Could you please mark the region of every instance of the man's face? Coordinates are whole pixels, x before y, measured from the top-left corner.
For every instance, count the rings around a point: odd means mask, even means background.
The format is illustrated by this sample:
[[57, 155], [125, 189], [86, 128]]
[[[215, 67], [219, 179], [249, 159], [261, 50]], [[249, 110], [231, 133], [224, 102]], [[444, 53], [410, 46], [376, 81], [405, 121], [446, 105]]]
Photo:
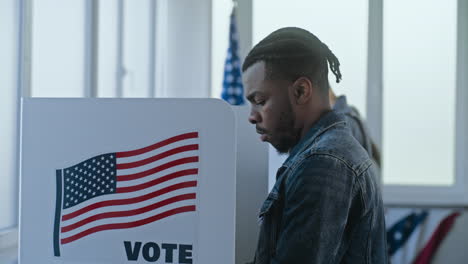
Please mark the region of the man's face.
[[249, 121], [256, 126], [257, 133], [261, 134], [260, 139], [269, 143], [277, 149], [281, 153], [287, 153], [299, 140], [299, 130], [295, 128], [295, 119], [289, 93], [289, 88], [293, 83], [286, 80], [265, 80], [265, 63], [262, 61], [254, 64], [247, 69], [243, 74], [243, 84], [246, 91], [247, 98], [251, 104], [251, 109]]

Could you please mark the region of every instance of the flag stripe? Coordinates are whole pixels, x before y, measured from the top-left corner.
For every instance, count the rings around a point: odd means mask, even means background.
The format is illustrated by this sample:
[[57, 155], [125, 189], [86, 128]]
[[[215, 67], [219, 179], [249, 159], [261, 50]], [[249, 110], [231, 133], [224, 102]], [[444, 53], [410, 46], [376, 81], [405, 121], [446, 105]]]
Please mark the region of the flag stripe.
[[135, 150], [122, 152], [117, 152], [116, 155], [117, 158], [121, 158], [133, 156], [142, 154], [156, 149], [170, 144], [178, 141], [193, 138], [198, 138], [198, 132], [192, 132], [190, 133], [182, 134], [162, 141], [146, 147]]
[[61, 239], [61, 244], [66, 244], [72, 242], [90, 234], [106, 230], [131, 228], [141, 226], [149, 223], [154, 222], [173, 215], [182, 213], [187, 212], [195, 211], [196, 208], [194, 204], [189, 206], [185, 206], [173, 209], [147, 218], [132, 222], [125, 223], [121, 223], [107, 224], [93, 227], [75, 235]]
[[136, 203], [148, 200], [153, 198], [170, 192], [176, 190], [185, 188], [194, 187], [197, 185], [197, 181], [187, 181], [189, 182], [184, 182], [172, 185], [167, 187], [148, 194], [132, 198], [125, 199], [109, 200], [99, 202], [95, 203], [73, 212], [62, 216], [62, 221], [70, 220], [75, 217], [95, 209], [108, 206], [121, 205]]
[[195, 199], [197, 194], [193, 193], [187, 193], [189, 194], [184, 194], [169, 198], [153, 204], [144, 207], [131, 210], [123, 211], [106, 212], [94, 215], [77, 222], [61, 228], [61, 233], [68, 232], [84, 225], [92, 222], [98, 220], [108, 218], [121, 217], [132, 216], [148, 212], [159, 208], [179, 201]]
[[198, 156], [191, 156], [193, 157], [189, 157], [183, 158], [166, 163], [148, 170], [132, 174], [126, 175], [118, 175], [117, 177], [117, 181], [128, 181], [137, 179], [145, 177], [159, 172], [169, 168], [183, 164], [190, 163], [198, 162], [199, 160]]
[[[146, 218], [178, 207], [192, 205], [197, 205], [196, 199], [186, 200], [178, 201], [142, 214], [112, 218], [100, 219], [87, 224], [65, 233], [60, 233], [60, 238], [77, 234], [95, 226], [113, 223], [122, 223], [131, 222]], [[116, 211], [123, 211], [132, 210], [148, 206], [160, 201], [183, 194], [196, 193], [196, 188], [191, 188], [187, 189], [181, 189], [157, 198], [148, 200], [137, 204], [106, 207], [97, 209], [67, 221], [63, 221], [61, 226], [70, 225], [97, 214]]]
[[173, 155], [183, 152], [187, 151], [198, 150], [198, 144], [194, 144], [190, 145], [187, 145], [175, 148], [167, 151], [148, 158], [139, 161], [127, 163], [123, 163], [117, 164], [116, 168], [120, 170], [123, 169], [128, 169], [137, 167], [145, 165], [153, 162], [167, 157]]
[[183, 170], [172, 173], [169, 174], [153, 180], [136, 185], [132, 186], [124, 187], [118, 187], [116, 191], [118, 193], [124, 193], [137, 191], [145, 189], [156, 185], [182, 176], [195, 175], [198, 173], [198, 169], [185, 169], [187, 170]]

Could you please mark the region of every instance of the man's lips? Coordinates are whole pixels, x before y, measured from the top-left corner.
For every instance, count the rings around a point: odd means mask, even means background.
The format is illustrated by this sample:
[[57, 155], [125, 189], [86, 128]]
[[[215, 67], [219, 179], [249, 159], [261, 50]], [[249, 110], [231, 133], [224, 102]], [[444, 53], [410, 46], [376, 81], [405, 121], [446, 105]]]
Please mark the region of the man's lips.
[[260, 140], [262, 141], [266, 141], [267, 137], [266, 131], [265, 131], [261, 129], [257, 128], [256, 131], [259, 135], [260, 133]]
[[256, 132], [259, 134], [266, 134], [266, 130], [258, 127], [256, 127]]

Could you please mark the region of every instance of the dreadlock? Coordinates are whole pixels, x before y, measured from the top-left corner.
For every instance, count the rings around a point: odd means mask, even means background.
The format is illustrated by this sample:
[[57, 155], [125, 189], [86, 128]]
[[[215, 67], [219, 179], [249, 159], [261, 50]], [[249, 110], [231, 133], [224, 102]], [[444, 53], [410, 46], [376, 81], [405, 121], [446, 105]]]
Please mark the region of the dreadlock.
[[341, 81], [342, 77], [342, 75], [339, 68], [340, 64], [339, 60], [338, 59], [334, 54], [328, 47], [326, 44], [322, 43], [323, 47], [325, 50], [326, 58], [332, 72], [336, 78], [336, 82], [338, 83]]
[[245, 59], [242, 68], [243, 72], [256, 62], [265, 61], [267, 79], [284, 79], [294, 81], [298, 78], [304, 76], [309, 78], [311, 82], [319, 87], [324, 91], [328, 92], [329, 87], [328, 78], [328, 64], [337, 81], [335, 82], [339, 83], [342, 77], [339, 67], [340, 65], [339, 61], [332, 51], [313, 34], [303, 29], [292, 27], [288, 27], [277, 30], [269, 35], [257, 44], [249, 53]]

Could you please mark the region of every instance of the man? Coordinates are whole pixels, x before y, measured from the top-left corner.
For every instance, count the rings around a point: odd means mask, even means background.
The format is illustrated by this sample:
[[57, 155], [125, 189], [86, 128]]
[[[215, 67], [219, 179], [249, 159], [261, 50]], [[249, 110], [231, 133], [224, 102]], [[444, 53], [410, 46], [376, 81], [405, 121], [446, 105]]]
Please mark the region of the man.
[[330, 104], [333, 110], [337, 112], [345, 115], [347, 124], [350, 129], [353, 136], [363, 147], [378, 166], [381, 167], [380, 152], [378, 148], [371, 138], [369, 130], [366, 124], [362, 119], [358, 110], [354, 107], [348, 104], [346, 96], [342, 95], [337, 97], [331, 88], [329, 88], [329, 94]]
[[278, 172], [276, 183], [260, 210], [261, 229], [254, 263], [259, 264], [268, 263], [281, 264], [306, 263], [387, 263], [387, 257], [384, 215], [380, 191], [375, 178], [376, 168], [366, 152], [352, 136], [345, 122], [345, 117], [331, 110], [328, 91], [328, 63], [338, 82], [341, 78], [338, 60], [325, 44], [309, 32], [298, 28], [283, 28], [272, 33], [255, 46], [249, 53], [243, 64], [243, 83], [246, 90], [247, 99], [251, 102], [250, 122], [255, 125], [262, 141], [270, 142], [279, 152], [290, 154]]

